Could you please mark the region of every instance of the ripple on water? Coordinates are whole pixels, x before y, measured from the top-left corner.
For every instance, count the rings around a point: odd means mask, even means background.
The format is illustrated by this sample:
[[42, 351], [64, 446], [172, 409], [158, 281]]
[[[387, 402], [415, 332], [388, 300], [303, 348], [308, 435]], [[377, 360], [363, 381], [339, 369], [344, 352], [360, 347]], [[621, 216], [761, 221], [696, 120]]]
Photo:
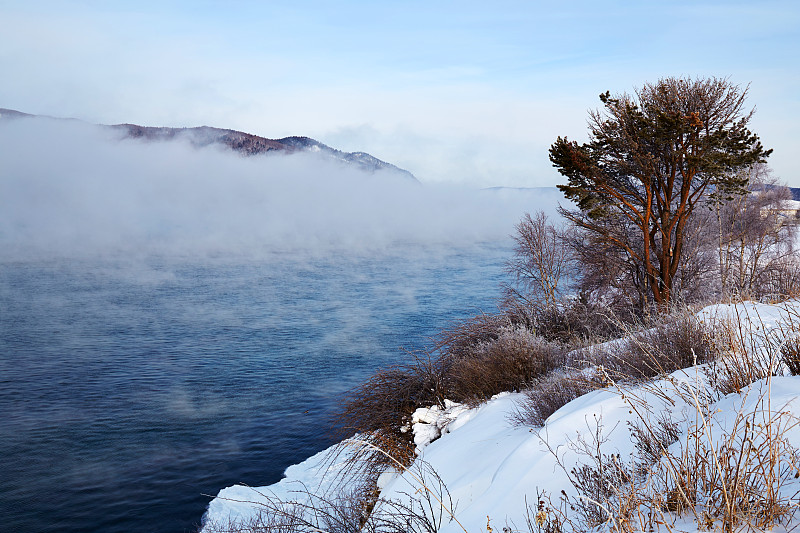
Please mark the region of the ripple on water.
[[158, 259], [134, 268], [110, 260], [0, 264], [0, 457], [0, 504], [4, 527], [11, 531], [118, 532], [192, 531], [202, 517], [209, 495], [239, 481], [258, 486], [278, 481], [287, 465], [297, 463], [330, 444], [326, 431], [330, 416], [344, 392], [367, 377], [376, 368], [402, 359], [399, 347], [415, 348], [453, 319], [495, 309], [504, 253], [495, 246], [463, 253], [417, 253], [413, 262], [405, 254], [302, 262], [292, 258], [256, 264], [170, 263]]

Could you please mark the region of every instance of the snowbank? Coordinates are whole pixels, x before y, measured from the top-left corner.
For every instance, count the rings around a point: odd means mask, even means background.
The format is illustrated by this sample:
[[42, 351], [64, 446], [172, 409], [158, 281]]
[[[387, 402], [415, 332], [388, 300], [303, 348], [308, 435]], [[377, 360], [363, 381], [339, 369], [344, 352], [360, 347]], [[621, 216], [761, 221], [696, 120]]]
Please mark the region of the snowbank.
[[[525, 529], [526, 504], [535, 507], [538, 494], [547, 493], [556, 501], [562, 493], [569, 497], [578, 495], [567, 473], [573, 468], [587, 462], [586, 449], [599, 450], [601, 454], [619, 456], [621, 461], [631, 463], [635, 450], [631, 428], [643, 422], [654, 423], [655, 417], [666, 414], [675, 421], [681, 436], [669, 451], [679, 454], [689, 435], [701, 434], [709, 451], [744, 420], [743, 413], [750, 414], [751, 424], [763, 423], [780, 412], [787, 422], [781, 426], [788, 442], [800, 444], [800, 383], [800, 377], [787, 376], [758, 381], [742, 392], [721, 397], [705, 396], [708, 386], [702, 367], [694, 367], [676, 372], [656, 382], [630, 389], [618, 387], [591, 392], [567, 404], [551, 415], [542, 428], [514, 426], [511, 421], [522, 395], [505, 393], [472, 410], [451, 403], [444, 411], [434, 408], [416, 411], [413, 427], [419, 460], [425, 462], [441, 477], [451, 496], [457, 521], [451, 521], [440, 528], [442, 532], [487, 531], [487, 524], [496, 531]], [[258, 492], [291, 498], [292, 480], [301, 481], [310, 489], [326, 487], [326, 473], [321, 467], [323, 453], [287, 470], [285, 479], [275, 485], [257, 489], [236, 486], [225, 489], [209, 505], [208, 518], [217, 521], [246, 517], [257, 509]], [[708, 319], [726, 316], [738, 318], [758, 339], [780, 327], [791, 313], [797, 315], [799, 306], [748, 304], [736, 306], [717, 305], [704, 309], [699, 315]], [[420, 494], [417, 479], [409, 472], [381, 479], [381, 499], [408, 500], [410, 494]], [[708, 414], [707, 418], [697, 417], [700, 410]]]
[[[705, 390], [705, 377], [700, 369], [693, 368], [674, 373], [666, 379], [634, 390], [619, 389], [594, 391], [571, 402], [552, 414], [541, 429], [512, 426], [508, 419], [515, 411], [519, 394], [503, 395], [469, 413], [469, 420], [425, 448], [422, 457], [443, 480], [455, 504], [456, 521], [448, 523], [439, 531], [450, 532], [484, 531], [488, 521], [496, 531], [509, 527], [513, 530], [523, 529], [525, 522], [526, 503], [535, 507], [537, 494], [545, 493], [557, 500], [562, 490], [570, 497], [578, 496], [567, 475], [568, 470], [587, 462], [588, 457], [580, 451], [583, 442], [594, 448], [600, 436], [598, 448], [604, 455], [619, 455], [624, 463], [633, 459], [634, 446], [630, 430], [632, 424], [641, 422], [641, 417], [652, 417], [651, 413], [669, 412], [675, 420], [683, 421], [682, 436], [693, 429], [696, 410], [685, 393], [683, 398], [677, 393], [682, 389]], [[724, 434], [732, 428], [739, 413], [752, 413], [766, 410], [765, 396], [769, 385], [772, 411], [782, 412], [800, 421], [800, 377], [775, 377], [769, 384], [763, 379], [741, 393], [729, 395], [707, 407], [716, 414], [710, 421], [710, 439], [719, 442]], [[402, 475], [383, 490], [382, 498], [401, 498], [418, 490], [416, 480]], [[800, 428], [796, 426], [782, 436], [792, 442], [800, 444]], [[755, 418], [763, 421], [767, 415]]]
[[275, 484], [263, 487], [252, 487], [241, 485], [236, 485], [222, 489], [210, 503], [203, 522], [209, 524], [223, 524], [245, 522], [252, 518], [272, 500], [307, 502], [306, 492], [321, 494], [327, 494], [340, 479], [335, 475], [342, 467], [342, 461], [330, 462], [331, 448], [318, 453], [302, 462], [286, 469], [284, 478]]

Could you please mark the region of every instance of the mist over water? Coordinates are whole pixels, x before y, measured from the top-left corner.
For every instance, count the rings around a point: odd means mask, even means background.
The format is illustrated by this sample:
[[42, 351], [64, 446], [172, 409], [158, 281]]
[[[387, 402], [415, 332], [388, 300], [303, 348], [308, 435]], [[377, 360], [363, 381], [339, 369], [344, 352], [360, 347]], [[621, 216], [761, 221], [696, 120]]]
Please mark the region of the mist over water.
[[75, 122], [28, 120], [0, 121], [0, 409], [0, 514], [10, 531], [188, 532], [199, 523], [210, 495], [235, 482], [261, 486], [279, 480], [285, 468], [329, 445], [330, 417], [345, 391], [363, 381], [376, 368], [406, 360], [399, 348], [418, 349], [450, 321], [494, 309], [513, 226], [524, 211], [555, 203], [518, 191], [481, 191], [423, 186], [391, 175], [372, 175], [308, 154], [246, 158], [214, 148], [197, 149], [183, 142], [153, 143], [117, 139], [112, 132]]
[[506, 194], [443, 186], [423, 186], [385, 170], [370, 174], [312, 153], [265, 155], [246, 157], [218, 147], [195, 148], [186, 141], [154, 142], [118, 138], [120, 133], [77, 122], [40, 119], [0, 120], [0, 246], [15, 258], [50, 256], [81, 256], [122, 252], [139, 256], [155, 253], [177, 256], [245, 256], [261, 259], [275, 253], [290, 251], [325, 255], [333, 250], [370, 251], [386, 249], [399, 244], [464, 246], [507, 238], [520, 215], [531, 208], [531, 194]]

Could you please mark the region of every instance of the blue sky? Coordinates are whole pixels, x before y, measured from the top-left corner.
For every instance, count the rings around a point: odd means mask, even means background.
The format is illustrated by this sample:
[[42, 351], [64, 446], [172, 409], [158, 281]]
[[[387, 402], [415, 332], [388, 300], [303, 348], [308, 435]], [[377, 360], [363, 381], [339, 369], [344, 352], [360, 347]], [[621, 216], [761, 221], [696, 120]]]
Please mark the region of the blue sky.
[[800, 143], [800, 8], [796, 2], [580, 2], [331, 2], [180, 2], [44, 1], [0, 2], [0, 106], [33, 113], [75, 117], [94, 122], [181, 126], [209, 125], [234, 128], [272, 138], [305, 134], [344, 150], [363, 150], [414, 172], [424, 182], [460, 182], [477, 186], [544, 186], [562, 182], [547, 158], [547, 149], [558, 135], [585, 139], [587, 110], [598, 106], [597, 94], [606, 91], [623, 92], [665, 76], [720, 76], [750, 87], [749, 103], [757, 108], [752, 127], [775, 152], [771, 163], [777, 177], [800, 187], [800, 166], [793, 154]]

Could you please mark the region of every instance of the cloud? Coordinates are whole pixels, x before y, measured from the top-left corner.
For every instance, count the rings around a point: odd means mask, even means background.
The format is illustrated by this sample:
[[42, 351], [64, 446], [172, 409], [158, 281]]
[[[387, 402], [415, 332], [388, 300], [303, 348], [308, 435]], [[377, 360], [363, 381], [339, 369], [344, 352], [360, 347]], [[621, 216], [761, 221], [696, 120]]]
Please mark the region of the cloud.
[[181, 126], [210, 125], [234, 128], [269, 137], [308, 135], [333, 144], [345, 130], [367, 126], [377, 131], [348, 149], [369, 151], [413, 170], [423, 181], [519, 186], [553, 185], [562, 179], [549, 164], [546, 151], [558, 134], [578, 138], [586, 134], [586, 110], [597, 106], [600, 91], [629, 91], [647, 81], [670, 75], [730, 76], [735, 83], [753, 82], [752, 103], [758, 105], [759, 134], [777, 149], [772, 161], [777, 174], [794, 180], [794, 159], [797, 76], [791, 59], [797, 55], [796, 29], [799, 11], [791, 2], [683, 2], [650, 8], [649, 17], [662, 23], [657, 31], [623, 1], [600, 4], [585, 2], [545, 7], [535, 3], [505, 2], [502, 9], [482, 3], [453, 6], [416, 3], [413, 7], [358, 3], [265, 5], [245, 2], [232, 11], [217, 3], [68, 3], [39, 0], [6, 7], [0, 37], [0, 64], [4, 75], [0, 90], [0, 105], [38, 114], [78, 117], [93, 122]]
[[[122, 253], [263, 257], [291, 251], [326, 253], [338, 249], [366, 251], [391, 248], [399, 243], [469, 246], [473, 242], [506, 240], [523, 212], [537, 208], [537, 192], [504, 194], [459, 186], [421, 185], [392, 174], [371, 174], [310, 154], [245, 157], [216, 148], [197, 149], [180, 141], [154, 143], [116, 139], [110, 131], [77, 122], [42, 119], [0, 120], [0, 144], [4, 151], [0, 180], [0, 243], [10, 260], [35, 256]], [[554, 201], [549, 197], [543, 204], [552, 209]]]

